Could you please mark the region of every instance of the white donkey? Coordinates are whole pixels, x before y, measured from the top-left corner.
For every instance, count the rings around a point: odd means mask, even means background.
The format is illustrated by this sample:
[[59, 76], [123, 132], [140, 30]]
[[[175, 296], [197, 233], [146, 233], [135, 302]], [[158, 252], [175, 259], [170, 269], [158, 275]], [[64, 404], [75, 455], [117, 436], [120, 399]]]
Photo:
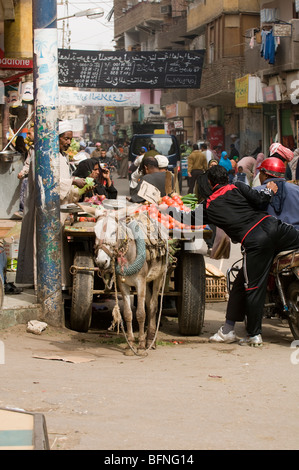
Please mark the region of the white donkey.
[[[164, 249], [156, 251], [154, 256], [149, 257], [146, 252], [147, 248], [146, 237], [144, 227], [141, 228], [141, 223], [133, 219], [128, 225], [124, 221], [116, 221], [115, 214], [112, 210], [110, 214], [99, 217], [95, 226], [96, 241], [95, 246], [95, 262], [102, 274], [112, 273], [115, 266], [117, 287], [122, 295], [124, 306], [123, 314], [125, 319], [129, 344], [133, 347], [134, 337], [132, 323], [133, 317], [130, 300], [130, 288], [134, 287], [137, 294], [137, 302], [136, 317], [139, 325], [138, 350], [144, 350], [152, 346], [155, 347], [154, 341], [156, 330], [156, 315], [158, 308], [158, 298], [167, 270], [166, 240], [160, 241], [160, 246], [164, 245]], [[147, 318], [147, 332], [145, 332], [145, 324]]]

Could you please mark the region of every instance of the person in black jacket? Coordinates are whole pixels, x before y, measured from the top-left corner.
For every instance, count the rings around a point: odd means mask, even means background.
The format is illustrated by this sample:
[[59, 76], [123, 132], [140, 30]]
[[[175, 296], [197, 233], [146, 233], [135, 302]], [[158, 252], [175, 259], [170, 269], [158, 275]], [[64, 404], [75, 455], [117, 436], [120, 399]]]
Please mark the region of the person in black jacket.
[[[277, 192], [277, 186], [273, 181], [269, 182], [264, 190], [259, 192], [242, 183], [228, 184], [228, 174], [225, 168], [218, 165], [208, 170], [208, 176], [213, 192], [203, 204], [203, 224], [212, 223], [221, 228], [231, 239], [235, 243], [240, 243], [243, 255], [243, 277], [242, 292], [245, 296], [248, 336], [241, 340], [241, 344], [255, 345], [262, 345], [262, 324], [263, 310], [266, 293], [268, 275], [274, 258], [279, 251], [291, 250], [299, 248], [299, 232], [292, 226], [284, 223], [267, 213], [266, 208], [271, 198]], [[191, 212], [191, 225], [198, 225], [197, 217], [201, 209], [198, 208]], [[237, 306], [239, 293], [232, 289], [229, 302], [234, 302]], [[181, 218], [182, 212], [172, 209], [173, 216], [177, 219]], [[221, 328], [217, 333], [225, 339], [225, 334]], [[230, 332], [231, 342], [236, 340], [234, 333]]]

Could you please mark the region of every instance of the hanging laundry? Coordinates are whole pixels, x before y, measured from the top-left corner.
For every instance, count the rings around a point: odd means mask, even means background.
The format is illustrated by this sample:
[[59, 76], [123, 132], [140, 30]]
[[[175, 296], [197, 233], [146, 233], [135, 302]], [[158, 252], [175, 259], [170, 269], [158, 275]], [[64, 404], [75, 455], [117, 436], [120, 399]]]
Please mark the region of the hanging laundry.
[[272, 65], [276, 64], [275, 63], [275, 56], [277, 48], [278, 43], [277, 38], [274, 37], [272, 29], [270, 31], [262, 30], [261, 34], [262, 34], [261, 56]]

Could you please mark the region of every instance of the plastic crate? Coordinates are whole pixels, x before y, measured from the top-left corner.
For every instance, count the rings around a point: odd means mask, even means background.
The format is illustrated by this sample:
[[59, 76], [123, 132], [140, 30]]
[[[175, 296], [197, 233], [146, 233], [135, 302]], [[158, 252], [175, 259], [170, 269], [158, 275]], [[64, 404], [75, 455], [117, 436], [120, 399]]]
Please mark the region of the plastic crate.
[[228, 300], [228, 296], [226, 278], [224, 277], [211, 277], [207, 276], [206, 279], [206, 302], [213, 302], [226, 301]]

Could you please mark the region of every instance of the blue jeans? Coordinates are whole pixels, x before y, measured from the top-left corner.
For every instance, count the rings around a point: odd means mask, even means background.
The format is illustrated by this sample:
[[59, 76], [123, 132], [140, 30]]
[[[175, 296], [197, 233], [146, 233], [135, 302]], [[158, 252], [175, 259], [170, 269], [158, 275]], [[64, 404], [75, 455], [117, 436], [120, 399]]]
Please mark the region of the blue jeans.
[[5, 274], [7, 263], [7, 259], [6, 254], [3, 247], [0, 247], [0, 274], [2, 278], [3, 282], [3, 286], [6, 280], [6, 276]]

